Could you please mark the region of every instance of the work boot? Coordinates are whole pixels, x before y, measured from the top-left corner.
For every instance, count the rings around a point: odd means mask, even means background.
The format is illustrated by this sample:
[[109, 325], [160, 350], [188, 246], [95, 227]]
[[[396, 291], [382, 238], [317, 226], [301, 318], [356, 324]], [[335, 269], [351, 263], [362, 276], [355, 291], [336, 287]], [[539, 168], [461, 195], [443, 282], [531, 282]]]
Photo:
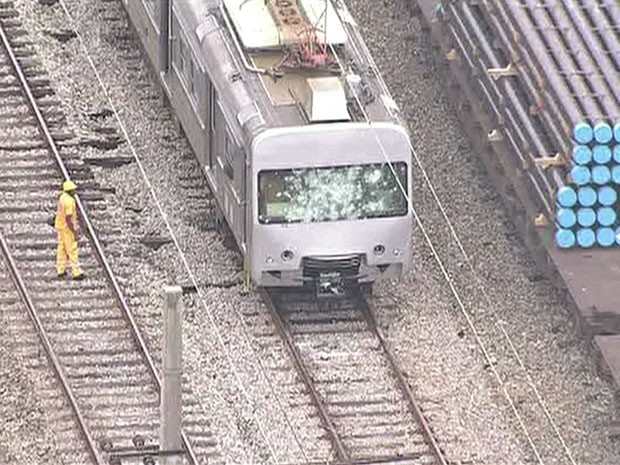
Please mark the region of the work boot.
[[85, 277], [84, 273], [82, 273], [80, 274], [75, 276], [74, 275], [72, 279], [76, 281], [80, 281], [84, 279]]
[[61, 272], [63, 273], [58, 272], [57, 274], [57, 278], [63, 280], [66, 278], [66, 271]]

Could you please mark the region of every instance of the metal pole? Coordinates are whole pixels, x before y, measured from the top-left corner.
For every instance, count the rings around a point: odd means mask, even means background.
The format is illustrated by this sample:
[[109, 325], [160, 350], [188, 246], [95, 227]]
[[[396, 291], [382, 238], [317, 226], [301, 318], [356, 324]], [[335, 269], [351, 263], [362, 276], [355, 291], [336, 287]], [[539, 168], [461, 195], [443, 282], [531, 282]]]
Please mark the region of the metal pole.
[[[182, 361], [182, 329], [181, 325], [182, 317], [182, 289], [178, 286], [166, 286], [165, 293], [163, 347], [163, 377], [160, 408], [161, 421], [160, 432], [160, 447], [162, 451], [182, 449], [182, 439], [181, 435], [182, 421], [181, 383]], [[162, 457], [162, 465], [179, 465], [183, 462], [181, 457]]]

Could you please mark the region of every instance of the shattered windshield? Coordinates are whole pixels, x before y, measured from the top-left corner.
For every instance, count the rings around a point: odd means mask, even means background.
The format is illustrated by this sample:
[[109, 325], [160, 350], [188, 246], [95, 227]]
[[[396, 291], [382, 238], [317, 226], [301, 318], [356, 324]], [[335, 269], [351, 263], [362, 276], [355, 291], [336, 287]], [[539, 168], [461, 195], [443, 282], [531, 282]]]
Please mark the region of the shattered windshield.
[[[372, 218], [407, 215], [407, 201], [389, 164], [385, 163], [349, 166], [312, 168], [288, 170], [260, 171], [259, 176], [259, 223], [283, 223], [327, 221], [366, 218]], [[407, 165], [403, 162], [391, 163], [403, 189], [407, 189]]]

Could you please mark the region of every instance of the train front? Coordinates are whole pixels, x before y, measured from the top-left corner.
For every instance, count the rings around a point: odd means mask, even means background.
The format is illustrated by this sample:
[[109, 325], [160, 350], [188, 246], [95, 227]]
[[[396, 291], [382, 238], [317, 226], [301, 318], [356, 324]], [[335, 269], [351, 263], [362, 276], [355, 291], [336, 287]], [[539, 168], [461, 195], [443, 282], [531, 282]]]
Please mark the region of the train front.
[[412, 217], [407, 200], [411, 191], [410, 147], [407, 133], [401, 127], [387, 123], [335, 123], [269, 130], [259, 136], [253, 145], [251, 189], [253, 195], [250, 258], [252, 278], [258, 285], [282, 287], [312, 285], [322, 295], [342, 294], [348, 286], [389, 278], [400, 278], [409, 267], [412, 253], [411, 246]]

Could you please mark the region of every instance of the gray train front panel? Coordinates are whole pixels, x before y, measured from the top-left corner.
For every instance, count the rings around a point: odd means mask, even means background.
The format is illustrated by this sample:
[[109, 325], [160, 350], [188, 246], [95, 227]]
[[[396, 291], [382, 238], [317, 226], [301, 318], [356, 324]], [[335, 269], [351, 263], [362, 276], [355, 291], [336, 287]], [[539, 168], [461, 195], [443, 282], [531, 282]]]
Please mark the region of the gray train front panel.
[[[283, 50], [291, 49], [291, 38], [268, 22], [263, 0], [122, 0], [179, 121], [205, 173], [221, 211], [242, 253], [246, 256], [253, 282], [262, 286], [298, 286], [309, 273], [303, 271], [331, 261], [339, 266], [356, 266], [356, 278], [362, 282], [401, 276], [410, 266], [412, 219], [402, 191], [411, 192], [410, 144], [396, 107], [345, 5], [330, 1], [327, 19], [329, 49], [339, 71], [326, 70], [290, 69], [277, 78], [267, 71], [283, 59]], [[343, 183], [329, 209], [306, 191], [318, 174], [325, 182]], [[260, 192], [260, 172], [290, 197], [287, 204]], [[365, 191], [376, 193], [375, 207], [344, 208], [347, 198]], [[304, 17], [322, 18], [325, 0], [299, 0]], [[278, 215], [261, 222], [261, 209], [279, 210]], [[401, 192], [374, 192], [370, 181], [376, 180], [385, 188]], [[241, 12], [248, 5], [253, 8], [254, 22]], [[284, 181], [303, 184], [303, 188], [291, 189]], [[268, 26], [256, 28], [261, 18]], [[295, 0], [271, 0], [275, 3]]]

